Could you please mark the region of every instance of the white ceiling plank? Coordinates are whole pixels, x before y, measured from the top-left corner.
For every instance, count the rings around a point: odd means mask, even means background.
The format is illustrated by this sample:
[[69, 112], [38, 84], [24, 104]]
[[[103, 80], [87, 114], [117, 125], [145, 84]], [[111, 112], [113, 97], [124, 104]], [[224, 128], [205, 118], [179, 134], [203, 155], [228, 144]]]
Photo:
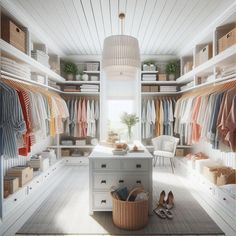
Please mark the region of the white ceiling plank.
[[158, 49], [161, 42], [164, 41], [170, 32], [177, 27], [176, 22], [177, 20], [183, 12], [191, 3], [189, 0], [178, 0], [175, 5], [175, 8], [173, 12], [170, 12], [170, 13], [165, 23], [161, 25], [161, 27], [159, 31], [157, 31], [157, 33], [153, 35], [153, 39], [152, 44], [149, 45], [149, 51], [146, 51], [150, 53], [154, 50], [152, 49], [157, 49], [157, 52], [159, 52]]
[[88, 54], [92, 53], [92, 51], [86, 38], [84, 35], [83, 29], [81, 26], [80, 20], [79, 19], [74, 5], [72, 1], [64, 0], [62, 0], [64, 5], [65, 11], [66, 9], [68, 19], [70, 20], [69, 22], [71, 25], [72, 26], [68, 25], [68, 26], [73, 32], [74, 30], [74, 34], [73, 34], [80, 48], [80, 50], [84, 51], [84, 54]]
[[118, 0], [109, 0], [110, 2], [110, 14], [112, 29], [112, 35], [115, 35], [120, 34], [120, 28], [119, 13], [118, 4]]
[[125, 34], [130, 35], [131, 35], [132, 24], [134, 16], [134, 13], [136, 8], [137, 0], [131, 0], [133, 1], [127, 0], [126, 12], [125, 23]]
[[[59, 37], [59, 40], [57, 42], [58, 45], [65, 54], [70, 48], [69, 46], [63, 46], [63, 40], [64, 36], [61, 36], [60, 38], [60, 33], [54, 28], [52, 31], [48, 23], [47, 22], [46, 17], [45, 19], [44, 14], [46, 15], [45, 11], [44, 11], [42, 6], [37, 6], [34, 4], [32, 4], [32, 1], [26, 0], [20, 0], [16, 3], [19, 3], [24, 9], [28, 14], [29, 19], [33, 19], [31, 20], [36, 22], [34, 23], [36, 24], [41, 28], [42, 28], [47, 35], [51, 38], [53, 39], [52, 33], [53, 34], [58, 37]], [[46, 42], [41, 42], [44, 43]]]
[[67, 7], [67, 6], [72, 5], [72, 1], [68, 1], [66, 5], [63, 1], [64, 0], [53, 0], [53, 2], [58, 13], [59, 14], [66, 33], [70, 39], [71, 43], [73, 44], [75, 49], [76, 49], [76, 53], [80, 54], [85, 53], [85, 51], [81, 43], [80, 39], [77, 34], [78, 28], [77, 28], [73, 26], [74, 22], [73, 19], [71, 22], [70, 15], [71, 13], [68, 14]]
[[112, 34], [112, 29], [111, 31], [112, 26], [111, 26], [110, 9], [110, 2], [108, 0], [104, 1], [105, 0], [100, 0], [101, 10], [102, 12], [103, 22], [105, 29], [104, 27], [105, 32], [105, 36], [107, 37]]
[[66, 40], [69, 47], [71, 53], [76, 49], [75, 45], [71, 42], [71, 40], [69, 36], [66, 32], [66, 30], [65, 26], [64, 26], [61, 18], [59, 17], [56, 18], [51, 16], [58, 16], [58, 13], [56, 8], [53, 3], [53, 1], [49, 1], [39, 0], [35, 2], [34, 5], [35, 5], [36, 3], [37, 7], [42, 7], [43, 10], [40, 11], [41, 15], [41, 17], [45, 17], [46, 20], [48, 25], [50, 26], [50, 30], [53, 32], [54, 30], [58, 31], [59, 35], [58, 37], [62, 37]]
[[131, 35], [135, 36], [136, 37], [137, 37], [139, 28], [143, 20], [144, 13], [146, 8], [147, 2], [147, 0], [137, 0], [137, 4], [135, 10], [135, 14], [134, 14], [132, 26], [131, 31]]
[[[184, 50], [187, 46], [191, 50], [194, 40], [200, 37], [200, 32], [207, 36], [206, 29], [223, 13], [228, 9], [235, 4], [235, 0], [140, 0], [36, 0], [0, 0], [1, 4], [10, 7], [11, 5], [14, 10], [9, 12], [21, 12], [15, 16], [25, 15], [26, 21], [30, 22], [30, 30], [34, 24], [36, 29], [41, 29], [42, 38], [37, 36], [37, 32], [32, 30], [32, 32], [36, 32], [34, 39], [44, 43], [44, 38], [46, 44], [55, 42], [55, 48], [60, 49], [61, 54], [68, 55], [74, 54], [83, 56], [90, 55], [101, 55], [104, 38], [111, 35], [120, 34], [120, 21], [118, 17], [119, 13], [124, 12], [126, 16], [124, 23], [124, 34], [131, 35], [138, 38], [139, 42], [141, 55], [172, 54], [178, 54]], [[212, 25], [209, 35], [211, 34], [214, 27]], [[22, 17], [19, 17], [24, 24]]]
[[157, 2], [159, 3], [155, 5], [155, 8], [151, 15], [153, 16], [151, 17], [148, 25], [143, 35], [141, 36], [140, 34], [140, 39], [141, 51], [143, 54], [147, 54], [145, 50], [154, 31], [156, 30], [155, 27], [157, 23], [161, 16], [161, 14], [165, 6], [167, 1], [166, 0], [162, 0]]
[[[173, 42], [173, 40], [167, 45], [165, 47], [165, 52], [169, 52], [170, 51], [172, 46], [175, 44], [177, 45], [177, 41], [179, 41], [182, 36], [187, 36], [187, 35], [192, 28], [194, 29], [194, 21], [195, 23], [197, 18], [199, 21], [198, 16], [200, 15], [204, 17], [205, 17], [206, 14], [209, 14], [209, 5], [216, 4], [218, 0], [209, 0], [207, 1], [201, 1], [199, 5], [198, 3], [198, 7], [195, 7], [192, 12], [188, 17], [188, 21], [185, 21], [182, 27], [178, 29], [178, 31], [174, 33], [175, 38], [175, 42]], [[215, 1], [215, 3], [214, 3], [211, 1]]]
[[91, 1], [87, 0], [81, 0], [82, 5], [84, 13], [85, 19], [86, 19], [87, 27], [89, 28], [90, 36], [91, 37], [92, 37], [94, 44], [96, 47], [98, 53], [100, 54], [101, 52], [101, 42], [99, 38], [98, 30], [100, 30], [97, 27], [96, 20], [94, 16], [94, 12], [91, 3]]
[[91, 50], [91, 51], [95, 52], [92, 54], [98, 54], [99, 49], [94, 42], [94, 39], [91, 32], [89, 27], [85, 16], [83, 7], [81, 1], [77, 0], [72, 0], [74, 5], [77, 12], [77, 15], [81, 23], [81, 25], [83, 29], [84, 34], [90, 46]]
[[[218, 17], [221, 12], [222, 9], [227, 1], [221, 1], [217, 4], [216, 2], [215, 7], [212, 4], [211, 7], [211, 12], [215, 12], [212, 14], [206, 14], [206, 17], [201, 20], [201, 22], [197, 21], [195, 21], [195, 23], [189, 32], [188, 36], [187, 34], [184, 41], [182, 39], [182, 42], [180, 37], [179, 42], [180, 42], [177, 48], [176, 49], [177, 53], [179, 51], [183, 48], [186, 43], [191, 41], [191, 36], [194, 32], [195, 31], [199, 32], [202, 27], [204, 26], [204, 28], [207, 27], [208, 23], [208, 22], [212, 22]], [[209, 31], [209, 33], [211, 36], [213, 32], [211, 31]]]
[[100, 46], [101, 52], [102, 50], [103, 45], [103, 41], [104, 39], [106, 34], [105, 32], [105, 28], [103, 19], [101, 6], [100, 1], [101, 0], [92, 0], [94, 1], [90, 1], [92, 5], [92, 9], [95, 23], [96, 23], [96, 27], [98, 35]]
[[153, 13], [155, 9], [156, 5], [158, 1], [156, 0], [148, 0], [146, 6], [143, 16], [143, 20], [140, 23], [139, 28], [137, 34], [137, 36], [138, 38], [144, 34], [150, 23], [151, 18], [153, 15]]

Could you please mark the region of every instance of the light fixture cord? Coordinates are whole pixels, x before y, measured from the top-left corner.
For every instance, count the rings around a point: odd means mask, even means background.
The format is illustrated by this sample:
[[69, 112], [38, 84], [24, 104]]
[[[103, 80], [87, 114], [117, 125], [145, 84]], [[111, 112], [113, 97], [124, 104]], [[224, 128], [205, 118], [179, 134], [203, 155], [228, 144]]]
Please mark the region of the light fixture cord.
[[120, 13], [119, 16], [121, 23], [121, 35], [125, 34], [124, 33], [124, 22], [125, 14], [124, 13]]

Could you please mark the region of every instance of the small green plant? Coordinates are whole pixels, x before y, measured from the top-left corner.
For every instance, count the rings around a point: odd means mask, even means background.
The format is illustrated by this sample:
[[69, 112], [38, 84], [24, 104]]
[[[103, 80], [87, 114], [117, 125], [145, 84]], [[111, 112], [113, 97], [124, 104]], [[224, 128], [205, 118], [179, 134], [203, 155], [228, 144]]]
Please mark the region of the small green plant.
[[166, 73], [169, 74], [176, 74], [178, 72], [179, 68], [179, 63], [176, 61], [171, 61], [173, 62], [169, 62], [166, 66]]
[[64, 72], [67, 74], [77, 75], [78, 73], [78, 69], [75, 63], [71, 62], [66, 62], [64, 66]]
[[147, 60], [142, 63], [145, 64], [146, 64], [150, 66], [151, 64], [155, 64], [155, 61], [153, 60]]
[[126, 112], [124, 112], [121, 116], [121, 122], [127, 126], [128, 130], [129, 139], [131, 139], [131, 132], [132, 126], [133, 126], [137, 123], [139, 122], [139, 118], [135, 115], [137, 114], [129, 114]]

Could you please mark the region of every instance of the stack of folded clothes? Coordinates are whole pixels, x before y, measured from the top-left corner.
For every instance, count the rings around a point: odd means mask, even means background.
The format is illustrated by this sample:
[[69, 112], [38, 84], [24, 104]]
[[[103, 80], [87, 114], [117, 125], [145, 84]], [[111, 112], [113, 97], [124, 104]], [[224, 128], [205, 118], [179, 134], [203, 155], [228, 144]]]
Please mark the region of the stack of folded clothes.
[[91, 84], [84, 84], [80, 86], [81, 92], [98, 92], [99, 90], [99, 85]]
[[30, 68], [24, 65], [20, 64], [13, 60], [6, 57], [0, 57], [1, 65], [1, 70], [2, 70], [9, 73], [13, 74], [17, 76], [24, 77], [26, 79], [30, 79], [31, 77]]

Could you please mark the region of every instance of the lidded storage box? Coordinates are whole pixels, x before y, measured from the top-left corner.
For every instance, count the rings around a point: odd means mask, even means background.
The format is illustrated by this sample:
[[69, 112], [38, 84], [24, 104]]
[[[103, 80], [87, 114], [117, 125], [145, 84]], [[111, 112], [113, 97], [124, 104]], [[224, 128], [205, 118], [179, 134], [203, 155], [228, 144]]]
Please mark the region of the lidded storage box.
[[27, 183], [31, 180], [32, 180], [33, 176], [33, 169], [29, 167], [23, 166], [18, 166], [10, 168], [7, 172], [7, 176], [16, 177], [20, 178], [19, 179], [19, 186], [21, 187]]
[[9, 194], [13, 194], [15, 192], [19, 189], [19, 179], [20, 178], [16, 177], [5, 176], [4, 179], [4, 196], [8, 196]]
[[2, 39], [9, 43], [18, 49], [25, 53], [26, 53], [26, 34], [22, 28], [20, 27], [9, 18], [3, 15], [2, 14], [1, 21], [1, 35]]

